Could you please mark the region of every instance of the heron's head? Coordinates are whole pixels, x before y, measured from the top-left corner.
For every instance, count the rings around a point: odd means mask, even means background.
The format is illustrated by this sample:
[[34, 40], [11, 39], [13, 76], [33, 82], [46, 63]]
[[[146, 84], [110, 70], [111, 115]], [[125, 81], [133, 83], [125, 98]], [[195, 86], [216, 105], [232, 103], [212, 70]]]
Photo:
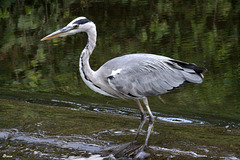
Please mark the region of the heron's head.
[[79, 17], [77, 18], [72, 21], [66, 26], [61, 29], [58, 30], [48, 35], [41, 39], [41, 41], [47, 40], [58, 37], [62, 37], [75, 34], [79, 32], [86, 32], [90, 29], [96, 26], [95, 25], [92, 21], [89, 20], [85, 17]]

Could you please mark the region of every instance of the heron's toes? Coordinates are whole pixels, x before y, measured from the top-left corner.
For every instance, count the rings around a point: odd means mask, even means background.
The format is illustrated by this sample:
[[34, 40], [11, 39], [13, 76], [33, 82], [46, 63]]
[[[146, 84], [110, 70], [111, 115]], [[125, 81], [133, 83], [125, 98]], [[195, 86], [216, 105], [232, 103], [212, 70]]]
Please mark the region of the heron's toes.
[[129, 153], [130, 153], [136, 150], [136, 149], [140, 146], [136, 144], [136, 141], [134, 141], [130, 143], [127, 143], [120, 145], [112, 150], [111, 154], [112, 154], [116, 157], [128, 157]]

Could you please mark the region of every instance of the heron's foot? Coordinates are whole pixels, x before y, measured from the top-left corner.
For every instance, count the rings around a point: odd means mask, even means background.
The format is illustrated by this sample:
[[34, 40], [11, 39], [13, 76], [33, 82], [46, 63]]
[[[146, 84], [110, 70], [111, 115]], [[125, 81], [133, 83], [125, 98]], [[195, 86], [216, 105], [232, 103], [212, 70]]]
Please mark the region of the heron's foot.
[[142, 145], [141, 147], [136, 150], [133, 154], [134, 157], [133, 160], [143, 160], [150, 156], [151, 155], [143, 150], [146, 148], [146, 145]]
[[116, 157], [129, 157], [129, 154], [133, 153], [137, 148], [138, 150], [139, 145], [136, 144], [136, 141], [131, 141], [133, 142], [127, 143], [120, 145], [112, 150], [111, 154], [115, 156]]

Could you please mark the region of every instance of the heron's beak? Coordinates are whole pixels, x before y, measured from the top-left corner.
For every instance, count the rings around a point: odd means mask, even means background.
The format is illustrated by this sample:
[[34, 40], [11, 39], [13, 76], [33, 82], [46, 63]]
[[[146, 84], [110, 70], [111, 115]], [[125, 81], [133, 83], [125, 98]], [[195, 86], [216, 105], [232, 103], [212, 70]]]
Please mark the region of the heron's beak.
[[69, 26], [67, 26], [50, 34], [41, 39], [40, 41], [43, 41], [51, 39], [58, 37], [62, 37], [65, 36], [68, 31], [72, 30], [73, 29]]

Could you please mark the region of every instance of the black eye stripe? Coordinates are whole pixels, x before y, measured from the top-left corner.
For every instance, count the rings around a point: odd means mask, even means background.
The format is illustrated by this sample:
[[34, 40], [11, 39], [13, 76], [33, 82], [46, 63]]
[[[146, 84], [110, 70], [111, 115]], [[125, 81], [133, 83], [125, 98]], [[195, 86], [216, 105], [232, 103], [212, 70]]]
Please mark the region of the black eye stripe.
[[86, 19], [83, 19], [79, 20], [73, 23], [74, 24], [78, 24], [79, 25], [84, 24], [90, 22], [90, 20]]

